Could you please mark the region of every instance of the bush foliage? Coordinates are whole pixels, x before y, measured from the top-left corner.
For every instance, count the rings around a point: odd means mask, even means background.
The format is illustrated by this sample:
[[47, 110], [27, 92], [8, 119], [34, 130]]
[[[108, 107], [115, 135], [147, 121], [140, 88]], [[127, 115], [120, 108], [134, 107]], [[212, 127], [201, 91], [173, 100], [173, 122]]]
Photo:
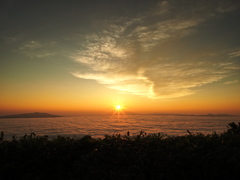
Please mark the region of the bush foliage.
[[219, 134], [215, 133], [205, 135], [200, 133], [194, 134], [188, 131], [188, 135], [180, 136], [168, 136], [160, 133], [149, 135], [141, 131], [137, 136], [130, 136], [129, 132], [125, 135], [118, 134], [108, 135], [101, 139], [94, 139], [90, 136], [85, 136], [82, 138], [58, 137], [51, 139], [47, 136], [38, 136], [33, 133], [24, 136], [20, 138], [13, 136], [12, 140], [8, 140], [4, 139], [4, 132], [1, 133], [0, 142], [0, 177], [2, 180], [27, 179], [60, 179], [127, 179], [156, 179], [160, 180], [177, 179], [193, 179], [197, 180], [210, 179], [234, 179], [239, 177], [240, 167], [240, 123], [229, 123], [227, 132]]

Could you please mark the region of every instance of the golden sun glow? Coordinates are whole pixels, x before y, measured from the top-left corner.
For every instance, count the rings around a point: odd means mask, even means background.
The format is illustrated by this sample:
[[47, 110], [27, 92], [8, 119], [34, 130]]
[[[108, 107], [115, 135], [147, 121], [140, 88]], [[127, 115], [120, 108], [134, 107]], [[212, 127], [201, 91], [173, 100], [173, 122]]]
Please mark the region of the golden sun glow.
[[119, 105], [118, 104], [115, 108], [117, 109], [115, 110], [119, 110], [117, 111], [121, 110], [121, 106]]
[[115, 104], [114, 107], [114, 111], [111, 117], [111, 118], [115, 117], [116, 114], [118, 119], [119, 118], [121, 114], [122, 115], [125, 115], [123, 111], [124, 108], [125, 110], [125, 107], [124, 106], [119, 104]]

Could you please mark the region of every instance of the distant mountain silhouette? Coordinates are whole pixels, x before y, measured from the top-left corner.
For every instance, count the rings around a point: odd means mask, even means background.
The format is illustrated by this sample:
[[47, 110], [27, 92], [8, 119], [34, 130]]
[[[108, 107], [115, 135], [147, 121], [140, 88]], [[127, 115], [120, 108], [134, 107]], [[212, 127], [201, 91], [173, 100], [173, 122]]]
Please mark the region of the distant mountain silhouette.
[[0, 118], [50, 118], [57, 117], [61, 117], [63, 116], [54, 115], [46, 113], [42, 113], [37, 112], [33, 113], [29, 113], [21, 114], [12, 115], [4, 116], [0, 116]]
[[215, 117], [223, 117], [234, 116], [236, 115], [224, 114], [213, 114], [209, 113], [211, 114], [201, 115], [197, 115], [200, 116], [209, 116], [212, 117], [210, 116]]
[[164, 113], [152, 113], [149, 115], [154, 115], [169, 116], [199, 116], [214, 117], [223, 117], [234, 116], [236, 115], [224, 114], [210, 114], [212, 113], [208, 114], [199, 115], [195, 114], [178, 114]]

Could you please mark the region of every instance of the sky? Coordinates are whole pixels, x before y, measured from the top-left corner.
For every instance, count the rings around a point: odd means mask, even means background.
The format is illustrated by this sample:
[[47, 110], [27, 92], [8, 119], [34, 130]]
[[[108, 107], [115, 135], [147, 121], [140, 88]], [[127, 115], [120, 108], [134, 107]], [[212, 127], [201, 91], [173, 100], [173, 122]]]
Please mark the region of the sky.
[[111, 112], [116, 105], [121, 105], [124, 111], [129, 111], [137, 113], [175, 113], [200, 114], [217, 113], [240, 114], [240, 0], [201, 0], [197, 1], [187, 0], [76, 0], [3, 0], [0, 5], [0, 114], [7, 114], [25, 112], [51, 112], [61, 114], [75, 114]]

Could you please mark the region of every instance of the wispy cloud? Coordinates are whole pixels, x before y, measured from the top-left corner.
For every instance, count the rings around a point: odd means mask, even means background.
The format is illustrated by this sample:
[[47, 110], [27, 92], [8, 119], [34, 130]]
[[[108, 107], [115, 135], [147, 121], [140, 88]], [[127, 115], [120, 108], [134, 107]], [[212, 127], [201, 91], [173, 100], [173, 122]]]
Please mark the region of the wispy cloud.
[[231, 58], [240, 57], [240, 50], [239, 50], [229, 53], [229, 55]]
[[223, 84], [229, 85], [227, 84], [234, 84], [240, 82], [238, 80], [234, 80], [232, 81], [228, 81]]
[[[177, 55], [165, 52], [161, 50], [165, 44], [170, 44], [173, 42], [178, 42], [184, 37], [188, 36], [197, 31], [197, 27], [218, 13], [232, 12], [235, 8], [228, 6], [223, 6], [218, 3], [214, 10], [209, 2], [207, 8], [201, 4], [187, 9], [192, 16], [186, 15], [185, 11], [178, 11], [178, 16], [167, 16], [168, 13], [178, 6], [171, 1], [163, 1], [158, 4], [157, 9], [135, 19], [130, 19], [122, 21], [118, 20], [116, 24], [112, 23], [108, 26], [97, 33], [93, 33], [86, 36], [80, 49], [72, 57], [75, 61], [88, 67], [87, 71], [72, 72], [73, 75], [80, 78], [95, 80], [101, 84], [124, 93], [128, 93], [145, 96], [152, 98], [168, 98], [184, 96], [195, 93], [197, 87], [218, 81], [232, 74], [236, 67], [232, 62], [218, 61], [209, 61], [206, 54], [205, 59], [196, 59], [187, 56], [180, 60]], [[230, 56], [238, 56], [239, 51], [234, 54], [230, 54]], [[194, 10], [201, 13], [194, 13]], [[208, 56], [212, 56], [211, 52]]]
[[41, 58], [54, 55], [55, 54], [52, 47], [57, 43], [53, 42], [49, 42], [41, 43], [37, 41], [31, 40], [33, 41], [29, 41], [22, 43], [23, 44], [19, 47], [19, 51], [27, 56], [31, 58]]

